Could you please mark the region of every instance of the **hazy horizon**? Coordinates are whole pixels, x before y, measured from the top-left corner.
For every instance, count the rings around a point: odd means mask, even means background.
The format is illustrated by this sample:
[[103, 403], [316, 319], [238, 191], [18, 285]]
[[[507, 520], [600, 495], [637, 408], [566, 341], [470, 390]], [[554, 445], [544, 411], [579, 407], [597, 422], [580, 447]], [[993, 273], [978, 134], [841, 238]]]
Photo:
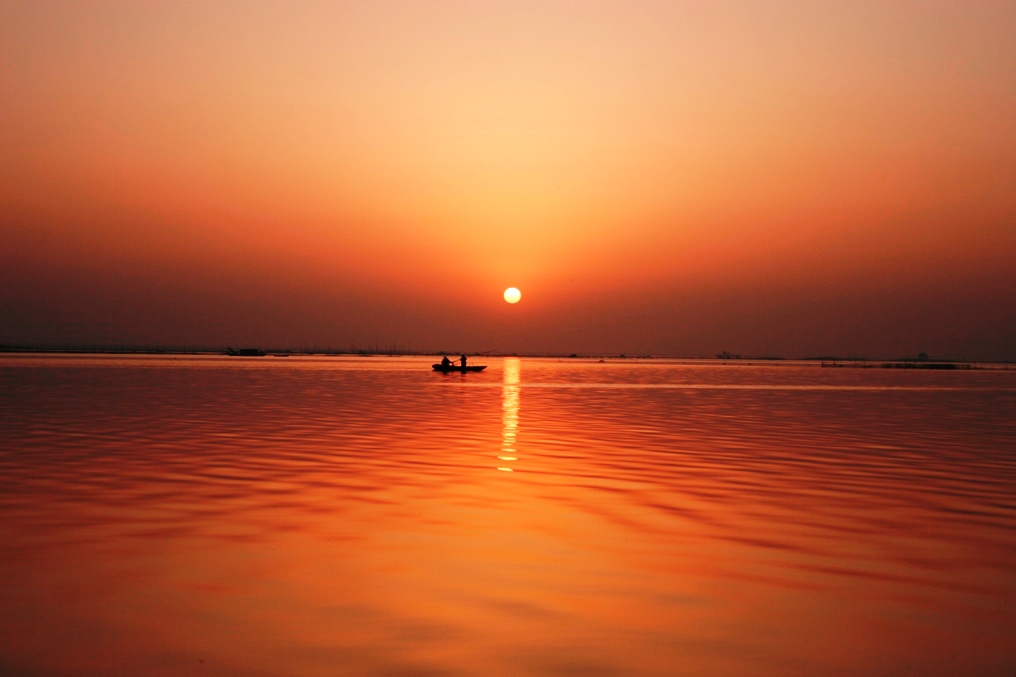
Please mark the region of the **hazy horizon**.
[[[939, 2], [868, 3], [440, 3], [58, 3], [0, 3], [0, 82], [6, 95], [0, 119], [0, 344], [222, 346], [447, 349], [525, 354], [831, 356], [892, 359], [919, 355], [977, 361], [1007, 361], [1016, 355], [1016, 67], [1016, 4]], [[511, 307], [500, 296], [509, 285], [522, 289], [522, 301]]]
[[35, 356], [49, 355], [140, 356], [177, 356], [210, 357], [233, 356], [242, 358], [301, 357], [361, 358], [368, 357], [403, 359], [434, 358], [441, 356], [467, 355], [471, 364], [482, 364], [487, 361], [511, 358], [562, 361], [634, 362], [688, 364], [696, 363], [753, 366], [785, 364], [795, 366], [810, 364], [825, 366], [890, 367], [983, 369], [1008, 368], [1010, 360], [973, 360], [960, 355], [929, 355], [923, 352], [915, 355], [782, 355], [742, 354], [723, 351], [719, 353], [691, 355], [638, 353], [508, 352], [495, 349], [476, 352], [448, 347], [430, 349], [399, 345], [340, 346], [328, 345], [208, 345], [132, 344], [110, 343], [106, 344], [0, 344], [0, 354]]

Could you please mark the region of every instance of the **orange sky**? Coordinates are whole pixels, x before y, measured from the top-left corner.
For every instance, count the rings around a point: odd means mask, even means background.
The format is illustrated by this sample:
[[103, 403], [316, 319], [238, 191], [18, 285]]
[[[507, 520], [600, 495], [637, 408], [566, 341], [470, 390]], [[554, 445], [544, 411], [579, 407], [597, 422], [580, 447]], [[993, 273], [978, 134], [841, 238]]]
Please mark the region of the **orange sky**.
[[[697, 355], [728, 351], [755, 355], [896, 357], [924, 353], [970, 359], [1014, 359], [1016, 350], [1016, 4], [1010, 2], [265, 2], [24, 2], [0, 2], [0, 343], [314, 346]], [[522, 303], [508, 307], [500, 293], [513, 284], [523, 291]]]

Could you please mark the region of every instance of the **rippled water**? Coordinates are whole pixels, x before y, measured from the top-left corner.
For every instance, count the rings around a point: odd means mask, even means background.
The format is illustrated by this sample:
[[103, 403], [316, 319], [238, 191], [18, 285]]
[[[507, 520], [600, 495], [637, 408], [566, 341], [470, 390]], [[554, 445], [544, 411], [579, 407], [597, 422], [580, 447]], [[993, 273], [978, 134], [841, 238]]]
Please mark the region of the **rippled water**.
[[929, 371], [819, 368], [815, 365], [733, 365], [492, 358], [483, 374], [435, 374], [424, 358], [332, 358], [0, 356], [0, 673], [21, 675], [648, 674], [728, 675], [847, 674], [1016, 674], [1016, 371]]

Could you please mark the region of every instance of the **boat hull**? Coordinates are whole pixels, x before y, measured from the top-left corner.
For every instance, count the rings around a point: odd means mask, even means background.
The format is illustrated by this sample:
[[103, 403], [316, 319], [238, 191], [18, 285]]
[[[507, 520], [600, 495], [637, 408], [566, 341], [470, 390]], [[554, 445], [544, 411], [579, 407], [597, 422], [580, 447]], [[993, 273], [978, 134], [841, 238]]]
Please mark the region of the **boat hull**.
[[479, 372], [486, 369], [486, 365], [468, 365], [464, 367], [457, 365], [443, 365], [439, 363], [437, 364], [433, 364], [432, 367], [435, 371], [443, 373], [458, 373]]

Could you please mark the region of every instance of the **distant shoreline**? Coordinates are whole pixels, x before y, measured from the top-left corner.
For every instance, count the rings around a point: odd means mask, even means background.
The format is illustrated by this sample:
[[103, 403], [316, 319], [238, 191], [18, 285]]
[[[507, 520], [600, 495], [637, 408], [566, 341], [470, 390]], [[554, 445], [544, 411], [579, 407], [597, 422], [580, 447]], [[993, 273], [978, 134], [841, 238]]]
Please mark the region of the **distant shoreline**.
[[[882, 368], [936, 370], [1008, 370], [1010, 362], [1004, 361], [974, 361], [959, 359], [943, 359], [937, 360], [913, 358], [875, 359], [822, 356], [806, 357], [697, 356], [555, 353], [505, 353], [490, 351], [481, 354], [465, 353], [476, 358], [489, 357], [498, 359], [508, 357], [589, 361], [649, 361], [656, 360], [672, 362], [706, 363], [736, 366], [783, 363], [800, 365], [804, 363], [825, 368]], [[431, 357], [444, 354], [460, 354], [460, 351], [436, 351], [430, 352], [400, 351], [396, 352], [359, 350], [351, 351], [333, 350], [243, 349], [248, 352], [229, 352], [225, 349], [134, 347], [70, 347], [0, 346], [0, 354], [99, 355], [213, 356], [245, 358], [300, 357]]]

